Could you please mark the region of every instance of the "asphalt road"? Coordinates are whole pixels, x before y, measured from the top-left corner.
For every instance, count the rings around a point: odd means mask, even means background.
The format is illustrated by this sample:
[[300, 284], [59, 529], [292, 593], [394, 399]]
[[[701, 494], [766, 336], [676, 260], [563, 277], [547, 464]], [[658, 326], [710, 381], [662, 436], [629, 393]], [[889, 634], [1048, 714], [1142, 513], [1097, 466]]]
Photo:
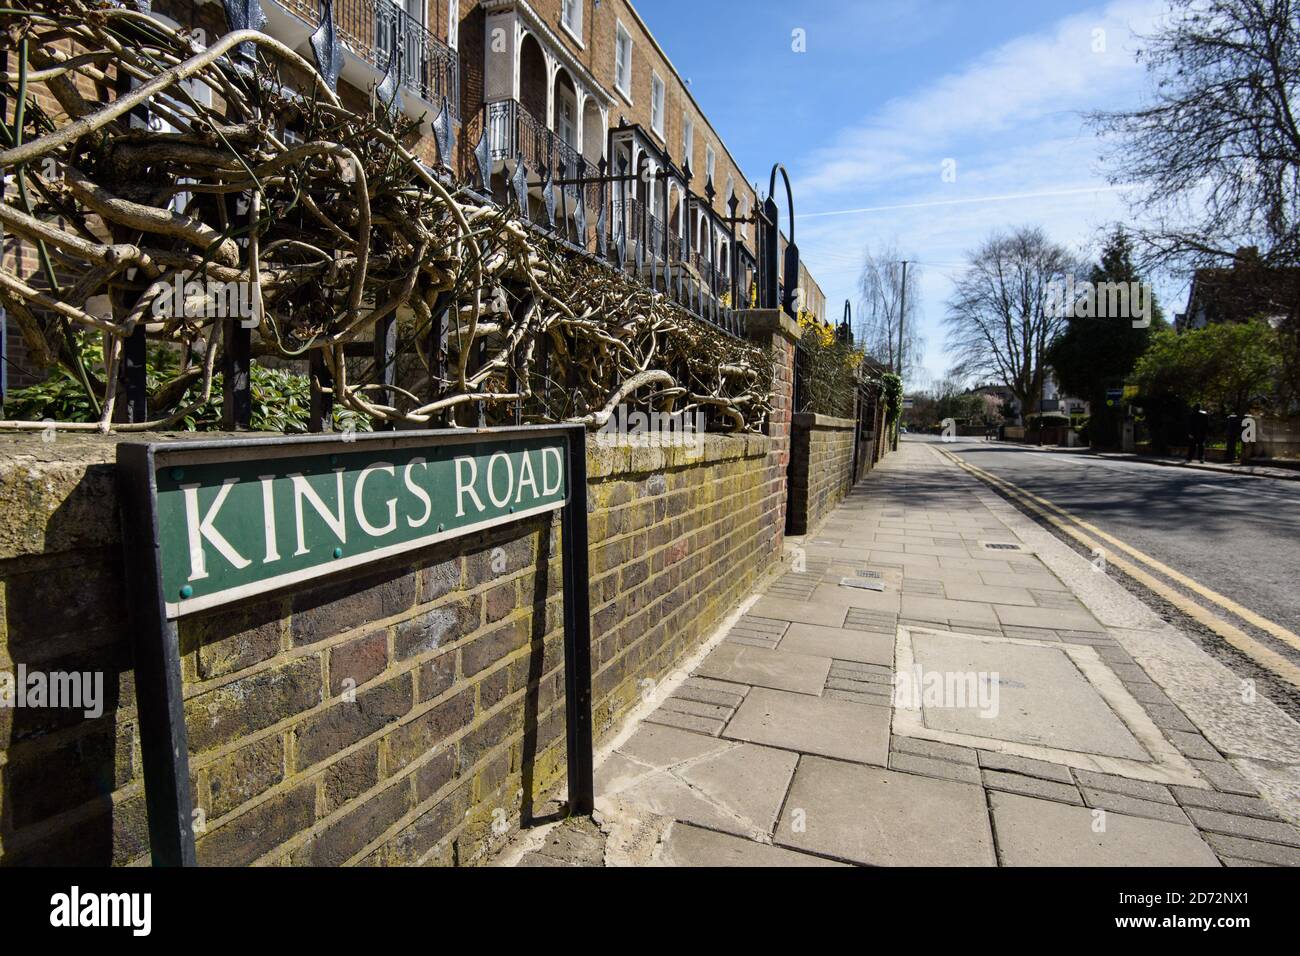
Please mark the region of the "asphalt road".
[[[1300, 633], [1300, 482], [1220, 474], [1205, 471], [1102, 458], [1086, 453], [1037, 449], [976, 439], [959, 439], [942, 447], [977, 467], [1049, 501], [1198, 582], [1295, 633]], [[1257, 637], [1263, 633], [1206, 600], [1192, 595], [1201, 604]], [[1300, 654], [1282, 642], [1264, 637], [1268, 646], [1299, 663]], [[907, 440], [935, 440], [917, 436]]]

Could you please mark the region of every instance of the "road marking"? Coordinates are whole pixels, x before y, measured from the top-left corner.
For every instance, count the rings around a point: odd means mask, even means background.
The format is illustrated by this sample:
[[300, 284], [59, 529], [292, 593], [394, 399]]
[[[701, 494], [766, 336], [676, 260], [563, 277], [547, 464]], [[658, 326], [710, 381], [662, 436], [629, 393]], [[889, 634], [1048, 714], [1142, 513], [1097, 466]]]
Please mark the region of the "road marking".
[[[1274, 636], [1300, 651], [1300, 636], [1192, 580], [1046, 500], [964, 461], [951, 453], [940, 451], [958, 466], [989, 484], [999, 487], [1012, 497], [1091, 550], [1098, 549], [1098, 542], [1079, 529], [1085, 529], [1098, 538], [1106, 541], [1231, 613]], [[1300, 667], [1229, 622], [1223, 620], [1202, 606], [1132, 563], [1113, 555], [1107, 555], [1107, 561], [1210, 629], [1246, 655], [1296, 686], [1300, 688]]]

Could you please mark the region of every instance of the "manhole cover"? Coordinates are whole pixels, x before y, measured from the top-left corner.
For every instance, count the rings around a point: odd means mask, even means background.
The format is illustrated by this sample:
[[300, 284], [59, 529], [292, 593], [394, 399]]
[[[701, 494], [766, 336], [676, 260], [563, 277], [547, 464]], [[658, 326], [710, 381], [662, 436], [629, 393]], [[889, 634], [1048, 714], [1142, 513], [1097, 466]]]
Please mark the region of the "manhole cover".
[[853, 577], [843, 577], [840, 582], [841, 586], [878, 591], [884, 591], [884, 581], [865, 578]]

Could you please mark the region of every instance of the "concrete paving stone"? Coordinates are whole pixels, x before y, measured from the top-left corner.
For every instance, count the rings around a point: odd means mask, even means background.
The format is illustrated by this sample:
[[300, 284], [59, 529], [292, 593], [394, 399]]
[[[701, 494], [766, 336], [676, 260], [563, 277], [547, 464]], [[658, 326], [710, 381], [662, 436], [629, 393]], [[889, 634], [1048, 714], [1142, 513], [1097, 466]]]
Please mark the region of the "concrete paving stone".
[[955, 619], [950, 619], [947, 623], [947, 627], [954, 631], [984, 636], [1001, 637], [1003, 633], [1000, 627], [996, 625], [990, 625], [985, 622], [977, 622]]
[[893, 685], [867, 681], [858, 679], [838, 677], [831, 675], [828, 679], [825, 686], [829, 689], [849, 691], [860, 694], [891, 700], [893, 695]]
[[1235, 794], [1228, 794], [1189, 787], [1176, 786], [1172, 788], [1175, 796], [1183, 806], [1218, 810], [1244, 816], [1253, 816], [1265, 819], [1277, 819], [1277, 814], [1270, 805], [1257, 797]]
[[1300, 831], [1285, 823], [1237, 815], [1216, 810], [1186, 806], [1186, 812], [1195, 824], [1201, 829], [1233, 836], [1300, 847]]
[[1098, 648], [1105, 647], [1119, 647], [1118, 642], [1107, 634], [1097, 631], [1068, 629], [1058, 629], [1061, 640], [1066, 642], [1091, 646]]
[[1217, 750], [1200, 734], [1178, 731], [1167, 731], [1166, 736], [1186, 757], [1207, 760], [1222, 759]]
[[830, 656], [814, 656], [724, 643], [717, 646], [696, 669], [698, 675], [760, 687], [773, 688], [814, 695], [819, 694], [824, 686], [831, 663]]
[[1009, 638], [1060, 642], [1059, 634], [1054, 630], [1046, 628], [1027, 627], [1010, 625], [1003, 625], [1002, 630], [1004, 635]]
[[982, 770], [983, 785], [991, 790], [1001, 790], [1019, 794], [1068, 803], [1082, 805], [1083, 801], [1078, 791], [1072, 784], [1068, 785], [1047, 780], [994, 770]]
[[1119, 647], [1104, 645], [1095, 645], [1098, 656], [1109, 663], [1116, 664], [1136, 664], [1136, 662], [1126, 651]]
[[945, 546], [914, 543], [909, 542], [904, 546], [907, 554], [928, 555], [936, 557], [953, 557], [957, 558], [970, 557], [970, 552], [965, 546]]
[[695, 686], [688, 681], [683, 683], [674, 694], [672, 698], [695, 701], [706, 704], [713, 704], [733, 709], [739, 705], [743, 699], [743, 694], [730, 691], [712, 689]]
[[730, 706], [704, 703], [674, 696], [665, 701], [660, 708], [678, 713], [721, 720], [725, 721], [735, 708]]
[[954, 584], [945, 585], [946, 598], [953, 600], [1028, 606], [1035, 606], [1035, 602], [1031, 596], [1029, 591], [1023, 588], [1011, 587], [999, 587], [983, 584]]
[[645, 720], [650, 723], [683, 729], [713, 736], [718, 736], [726, 724], [724, 719], [702, 717], [660, 708], [647, 716]]
[[1031, 588], [1029, 592], [1037, 606], [1048, 608], [1067, 610], [1083, 610], [1083, 606], [1071, 593], [1056, 590]]
[[1204, 835], [1208, 843], [1222, 856], [1229, 856], [1246, 860], [1282, 866], [1293, 866], [1300, 867], [1300, 849], [1276, 844], [1250, 840], [1211, 832]]
[[888, 711], [892, 709], [892, 699], [888, 696], [829, 687], [822, 693], [825, 698], [882, 708]]
[[679, 694], [688, 689], [703, 691], [711, 691], [720, 692], [727, 695], [739, 695], [743, 697], [748, 688], [731, 682], [716, 681], [708, 678], [692, 675], [685, 679], [678, 690]]
[[854, 587], [842, 586], [837, 580], [833, 583], [824, 583], [817, 586], [809, 602], [819, 606], [831, 606], [898, 614], [901, 596], [897, 588], [886, 585], [886, 589], [880, 592]]
[[994, 792], [989, 797], [1002, 863], [1011, 866], [1218, 866], [1218, 858], [1192, 826], [1107, 812], [1104, 832], [1094, 831], [1095, 810], [1013, 794]]
[[943, 582], [932, 580], [922, 580], [914, 578], [904, 578], [902, 585], [902, 594], [915, 594], [942, 598], [946, 597], [945, 588]]
[[643, 770], [668, 768], [677, 764], [725, 752], [732, 746], [731, 742], [670, 727], [641, 726], [616, 750], [616, 755], [620, 755], [641, 765]]
[[1143, 800], [1121, 794], [1089, 788], [1082, 788], [1082, 793], [1088, 806], [1130, 816], [1145, 817], [1177, 823], [1188, 823], [1187, 817], [1179, 807], [1167, 803]]
[[913, 754], [894, 751], [890, 753], [889, 764], [891, 770], [920, 774], [924, 776], [935, 777], [973, 784], [981, 783], [980, 772], [977, 767]]
[[750, 614], [743, 615], [737, 625], [747, 629], [761, 631], [774, 634], [778, 636], [784, 633], [789, 625], [788, 621], [765, 618]]
[[[1072, 611], [1047, 608], [994, 605], [997, 619], [1002, 625], [1012, 625], [1049, 628], [1058, 631], [1067, 630], [1100, 632], [1104, 633], [1104, 628], [1087, 611]], [[1062, 640], [1068, 639], [1062, 634]]]
[[1017, 572], [1013, 573], [997, 572], [980, 572], [980, 576], [986, 584], [993, 586], [1019, 587], [1068, 592], [1070, 588], [1046, 570], [1039, 572]]
[[783, 653], [792, 653], [889, 666], [893, 664], [894, 638], [889, 635], [876, 635], [853, 629], [830, 628], [807, 624], [793, 623], [781, 641], [778, 649]]
[[[963, 635], [919, 632], [912, 633], [913, 660], [922, 672], [942, 675], [951, 700], [922, 703], [922, 720], [933, 730], [1137, 760], [1152, 759], [1095, 688], [1059, 646], [1012, 643], [995, 639], [975, 639]], [[990, 685], [991, 675], [998, 675], [996, 685]]]
[[1197, 732], [1197, 729], [1176, 706], [1148, 703], [1144, 708], [1155, 724], [1162, 729], [1187, 732]]
[[952, 618], [987, 624], [996, 624], [998, 620], [992, 605], [982, 603], [952, 600], [910, 595], [902, 595], [901, 616], [917, 620], [945, 622]]
[[1154, 704], [1172, 706], [1172, 700], [1153, 682], [1145, 681], [1126, 683], [1125, 687], [1133, 697], [1143, 704]]
[[1246, 795], [1258, 795], [1258, 788], [1247, 780], [1228, 763], [1220, 759], [1209, 760], [1191, 759], [1191, 763], [1204, 778], [1216, 789], [1222, 792]]
[[875, 707], [833, 698], [818, 698], [755, 686], [727, 726], [725, 733], [728, 738], [749, 741], [781, 748], [883, 766], [887, 762], [889, 733], [889, 708]]
[[896, 635], [899, 619], [896, 613], [870, 611], [854, 608], [849, 610], [843, 625], [844, 629], [886, 634], [892, 638]]
[[778, 642], [776, 639], [761, 639], [743, 636], [738, 636], [734, 634], [730, 634], [724, 639], [729, 642], [743, 645], [768, 649], [774, 649]]
[[842, 867], [847, 864], [678, 822], [673, 824], [664, 841], [664, 846], [658, 861], [661, 865], [683, 867]]
[[750, 611], [762, 617], [789, 622], [802, 622], [837, 627], [843, 625], [847, 609], [841, 606], [820, 606], [808, 603], [794, 602], [779, 598], [764, 596], [759, 599]]
[[[982, 788], [968, 784], [805, 756], [800, 762], [773, 842], [870, 865], [934, 866], [995, 866], [992, 840]], [[795, 828], [796, 811], [800, 811], [801, 833]]]
[[797, 761], [797, 756], [780, 750], [726, 741], [723, 748], [688, 761], [677, 761], [665, 767], [648, 767], [642, 763], [604, 761], [597, 773], [597, 793], [665, 817], [747, 837], [770, 835]]
[[843, 672], [864, 675], [870, 675], [888, 682], [893, 680], [894, 670], [892, 666], [874, 664], [854, 661], [832, 660], [832, 671], [838, 670]]
[[1074, 783], [1069, 768], [1063, 765], [1016, 755], [999, 753], [992, 751], [978, 750], [977, 753], [979, 765], [988, 770], [1012, 773], [1041, 778], [1061, 784], [1070, 785]]
[[1125, 664], [1119, 663], [1113, 664], [1107, 663], [1111, 670], [1123, 681], [1137, 681], [1147, 676], [1140, 666], [1133, 664]]
[[1009, 563], [1003, 560], [976, 558], [941, 557], [937, 559], [939, 567], [947, 569], [975, 571], [983, 573], [998, 573], [1011, 575], [1013, 570]]
[[849, 680], [881, 685], [892, 686], [893, 682], [892, 676], [869, 671], [860, 671], [845, 667], [834, 661], [828, 677], [835, 679]]
[[890, 742], [891, 752], [905, 753], [929, 758], [945, 760], [969, 766], [978, 766], [977, 753], [974, 749], [941, 742], [896, 735], [891, 737]]
[[1154, 782], [1135, 780], [1116, 775], [1100, 773], [1078, 768], [1074, 768], [1074, 775], [1080, 787], [1117, 793], [1144, 800], [1166, 803], [1172, 805], [1176, 803], [1174, 796], [1166, 786]]

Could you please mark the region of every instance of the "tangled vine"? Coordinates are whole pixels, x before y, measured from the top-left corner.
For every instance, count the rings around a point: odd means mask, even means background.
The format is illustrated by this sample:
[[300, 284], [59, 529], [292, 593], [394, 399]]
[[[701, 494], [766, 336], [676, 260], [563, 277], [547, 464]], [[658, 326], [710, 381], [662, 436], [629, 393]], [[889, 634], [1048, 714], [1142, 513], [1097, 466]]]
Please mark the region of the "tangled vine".
[[[210, 399], [230, 301], [246, 301], [255, 361], [287, 363], [319, 355], [335, 403], [379, 422], [454, 425], [458, 411], [477, 403], [493, 420], [580, 421], [599, 428], [622, 402], [675, 413], [706, 409], [715, 428], [757, 432], [769, 416], [773, 365], [766, 350], [714, 328], [635, 279], [538, 233], [518, 208], [497, 205], [417, 159], [411, 150], [420, 129], [372, 92], [368, 111], [347, 109], [313, 64], [270, 36], [255, 30], [233, 31], [203, 46], [185, 29], [173, 29], [140, 10], [99, 0], [11, 0], [0, 14], [0, 43], [9, 54], [0, 82], [11, 110], [0, 127], [0, 166], [7, 176], [0, 228], [37, 251], [36, 273], [0, 268], [0, 299], [39, 362], [69, 369], [91, 397], [99, 421], [57, 427], [144, 430], [170, 427]], [[169, 375], [149, 394], [150, 422], [114, 423], [125, 342], [140, 329], [152, 344], [174, 352]], [[378, 323], [397, 322], [397, 375], [386, 379], [366, 353]], [[87, 334], [103, 336], [103, 375], [86, 365], [80, 345]]]

